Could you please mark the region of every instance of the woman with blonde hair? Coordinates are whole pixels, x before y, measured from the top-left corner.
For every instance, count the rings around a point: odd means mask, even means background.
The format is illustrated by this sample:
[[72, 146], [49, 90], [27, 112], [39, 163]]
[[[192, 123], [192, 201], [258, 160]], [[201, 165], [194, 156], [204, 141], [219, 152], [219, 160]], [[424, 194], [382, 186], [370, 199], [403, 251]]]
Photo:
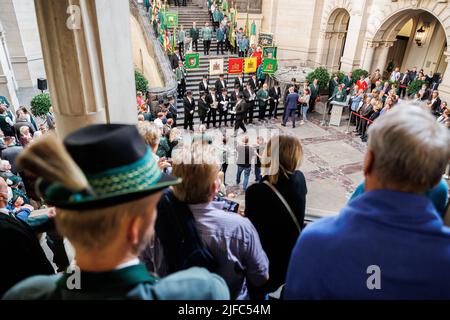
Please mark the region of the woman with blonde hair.
[[260, 236], [261, 242], [270, 262], [269, 269], [270, 278], [268, 283], [258, 292], [257, 297], [261, 297], [267, 293], [275, 291], [284, 283], [291, 253], [304, 222], [307, 189], [305, 177], [299, 169], [303, 156], [303, 150], [299, 139], [293, 136], [283, 135], [272, 137], [268, 142], [265, 150], [262, 155], [261, 163], [263, 176], [262, 181], [249, 187], [246, 192], [245, 199], [245, 215], [252, 221]]

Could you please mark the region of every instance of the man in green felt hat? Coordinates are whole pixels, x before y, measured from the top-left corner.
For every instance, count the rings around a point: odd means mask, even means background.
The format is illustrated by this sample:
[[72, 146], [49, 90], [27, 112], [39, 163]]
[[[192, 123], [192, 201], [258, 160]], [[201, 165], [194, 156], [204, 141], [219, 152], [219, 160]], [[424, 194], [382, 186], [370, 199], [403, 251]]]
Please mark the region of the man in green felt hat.
[[18, 159], [18, 164], [39, 178], [38, 190], [47, 203], [56, 207], [55, 223], [59, 232], [70, 241], [75, 250], [76, 267], [70, 267], [63, 275], [47, 276], [34, 276], [19, 283], [5, 294], [4, 299], [132, 299], [137, 300], [169, 299], [199, 300], [216, 299], [229, 299], [229, 291], [223, 279], [202, 268], [192, 268], [161, 279], [149, 274], [146, 268], [138, 259], [139, 253], [153, 236], [156, 217], [156, 206], [164, 188], [180, 183], [180, 179], [162, 173], [150, 151], [134, 125], [109, 124], [88, 126], [73, 133], [66, 137], [63, 144], [53, 135], [45, 135], [28, 147]]

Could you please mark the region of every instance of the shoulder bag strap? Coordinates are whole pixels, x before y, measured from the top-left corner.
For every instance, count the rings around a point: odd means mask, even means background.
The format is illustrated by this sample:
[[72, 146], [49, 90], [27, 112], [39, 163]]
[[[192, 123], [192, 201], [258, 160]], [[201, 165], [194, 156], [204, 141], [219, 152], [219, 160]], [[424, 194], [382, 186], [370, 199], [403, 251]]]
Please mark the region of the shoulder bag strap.
[[301, 231], [301, 228], [299, 223], [293, 211], [290, 206], [286, 200], [282, 195], [271, 183], [266, 180], [263, 183], [270, 187], [272, 190], [278, 197], [286, 208], [289, 213], [299, 232]]

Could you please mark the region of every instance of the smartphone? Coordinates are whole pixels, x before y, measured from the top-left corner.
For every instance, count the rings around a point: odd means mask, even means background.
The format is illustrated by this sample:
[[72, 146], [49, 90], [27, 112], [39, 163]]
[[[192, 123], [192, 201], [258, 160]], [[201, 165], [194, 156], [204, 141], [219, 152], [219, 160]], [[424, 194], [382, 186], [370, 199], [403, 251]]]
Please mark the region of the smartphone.
[[222, 202], [223, 202], [223, 205], [222, 210], [229, 212], [238, 213], [239, 211], [239, 203], [232, 201], [220, 196], [215, 196], [213, 201]]

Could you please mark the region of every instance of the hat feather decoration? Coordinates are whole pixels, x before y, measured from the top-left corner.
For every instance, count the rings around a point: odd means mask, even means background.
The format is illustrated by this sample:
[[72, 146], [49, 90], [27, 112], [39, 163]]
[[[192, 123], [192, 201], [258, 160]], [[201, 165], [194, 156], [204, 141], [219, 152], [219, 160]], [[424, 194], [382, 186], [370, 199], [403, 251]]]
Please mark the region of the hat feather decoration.
[[91, 188], [86, 177], [80, 168], [71, 157], [62, 143], [55, 134], [50, 132], [40, 137], [30, 144], [24, 150], [17, 158], [17, 166], [26, 170], [48, 182], [55, 183], [59, 183], [72, 192], [78, 192], [87, 191], [92, 194]]

